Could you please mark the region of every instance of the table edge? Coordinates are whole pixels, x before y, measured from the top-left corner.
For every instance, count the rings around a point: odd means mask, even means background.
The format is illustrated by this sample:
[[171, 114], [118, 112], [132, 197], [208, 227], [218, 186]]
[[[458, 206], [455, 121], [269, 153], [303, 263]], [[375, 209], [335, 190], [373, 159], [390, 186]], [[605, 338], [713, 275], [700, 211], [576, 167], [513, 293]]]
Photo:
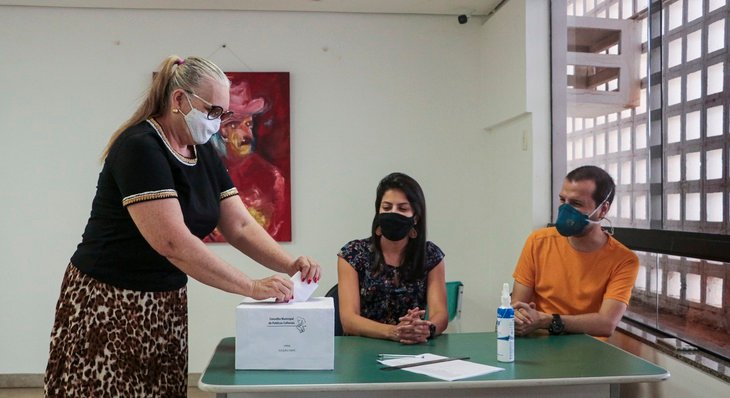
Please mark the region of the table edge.
[[550, 386], [581, 385], [616, 384], [650, 382], [659, 382], [671, 377], [667, 370], [664, 374], [648, 375], [620, 376], [573, 378], [536, 379], [504, 380], [467, 380], [445, 381], [438, 380], [432, 381], [389, 383], [358, 383], [336, 384], [307, 384], [285, 385], [218, 385], [204, 383], [202, 374], [198, 382], [198, 388], [203, 391], [223, 393], [240, 392], [306, 392], [329, 391], [369, 391], [390, 390], [395, 391], [404, 390], [443, 389], [467, 389], [490, 388], [525, 387]]

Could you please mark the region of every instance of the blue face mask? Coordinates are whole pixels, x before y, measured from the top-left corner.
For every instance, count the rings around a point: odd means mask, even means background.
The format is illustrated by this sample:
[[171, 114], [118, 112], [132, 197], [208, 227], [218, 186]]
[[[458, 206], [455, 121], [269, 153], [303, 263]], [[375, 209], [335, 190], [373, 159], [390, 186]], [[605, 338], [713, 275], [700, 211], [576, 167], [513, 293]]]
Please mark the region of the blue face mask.
[[581, 235], [589, 224], [593, 223], [600, 224], [600, 221], [594, 221], [590, 219], [601, 207], [605, 203], [612, 192], [612, 190], [604, 200], [588, 215], [582, 213], [574, 207], [566, 203], [561, 205], [558, 210], [558, 215], [555, 224], [557, 231], [562, 235], [567, 237]]

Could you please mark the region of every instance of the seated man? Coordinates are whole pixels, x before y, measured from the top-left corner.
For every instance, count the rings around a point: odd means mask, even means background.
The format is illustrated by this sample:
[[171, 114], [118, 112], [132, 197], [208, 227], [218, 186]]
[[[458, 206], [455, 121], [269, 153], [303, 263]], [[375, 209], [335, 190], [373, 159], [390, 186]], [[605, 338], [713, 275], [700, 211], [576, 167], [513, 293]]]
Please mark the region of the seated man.
[[566, 177], [559, 195], [561, 204], [555, 226], [537, 230], [528, 237], [513, 274], [515, 280], [512, 296], [512, 304], [515, 310], [515, 334], [526, 335], [540, 329], [547, 329], [551, 334], [574, 333], [586, 333], [594, 336], [607, 337], [611, 335], [626, 310], [638, 271], [639, 264], [637, 256], [601, 228], [600, 222], [609, 211], [615, 192], [614, 180], [603, 170], [594, 166], [582, 166], [569, 173]]

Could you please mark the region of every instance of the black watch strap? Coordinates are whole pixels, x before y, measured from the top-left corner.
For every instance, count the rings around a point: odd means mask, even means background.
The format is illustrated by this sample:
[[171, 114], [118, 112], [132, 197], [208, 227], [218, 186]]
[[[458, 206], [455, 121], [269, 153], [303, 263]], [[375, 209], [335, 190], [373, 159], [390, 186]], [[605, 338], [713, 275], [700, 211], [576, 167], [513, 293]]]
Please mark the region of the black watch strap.
[[429, 327], [429, 335], [428, 339], [431, 339], [435, 337], [436, 335], [436, 327], [434, 324], [430, 324]]
[[565, 325], [562, 319], [559, 314], [553, 314], [553, 318], [549, 327], [548, 330], [551, 335], [560, 335], [565, 333]]

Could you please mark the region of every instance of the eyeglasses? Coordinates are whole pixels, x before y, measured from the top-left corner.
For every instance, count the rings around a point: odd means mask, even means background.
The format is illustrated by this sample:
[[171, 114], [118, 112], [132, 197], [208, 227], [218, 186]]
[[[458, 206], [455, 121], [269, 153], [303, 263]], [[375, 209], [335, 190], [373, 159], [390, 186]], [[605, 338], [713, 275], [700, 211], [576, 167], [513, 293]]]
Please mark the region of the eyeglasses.
[[193, 96], [201, 101], [209, 107], [207, 115], [207, 119], [212, 120], [216, 120], [214, 119], [220, 118], [222, 122], [226, 121], [233, 115], [233, 111], [226, 111], [221, 107], [217, 105], [214, 105], [192, 92], [193, 91], [184, 90], [189, 94]]

